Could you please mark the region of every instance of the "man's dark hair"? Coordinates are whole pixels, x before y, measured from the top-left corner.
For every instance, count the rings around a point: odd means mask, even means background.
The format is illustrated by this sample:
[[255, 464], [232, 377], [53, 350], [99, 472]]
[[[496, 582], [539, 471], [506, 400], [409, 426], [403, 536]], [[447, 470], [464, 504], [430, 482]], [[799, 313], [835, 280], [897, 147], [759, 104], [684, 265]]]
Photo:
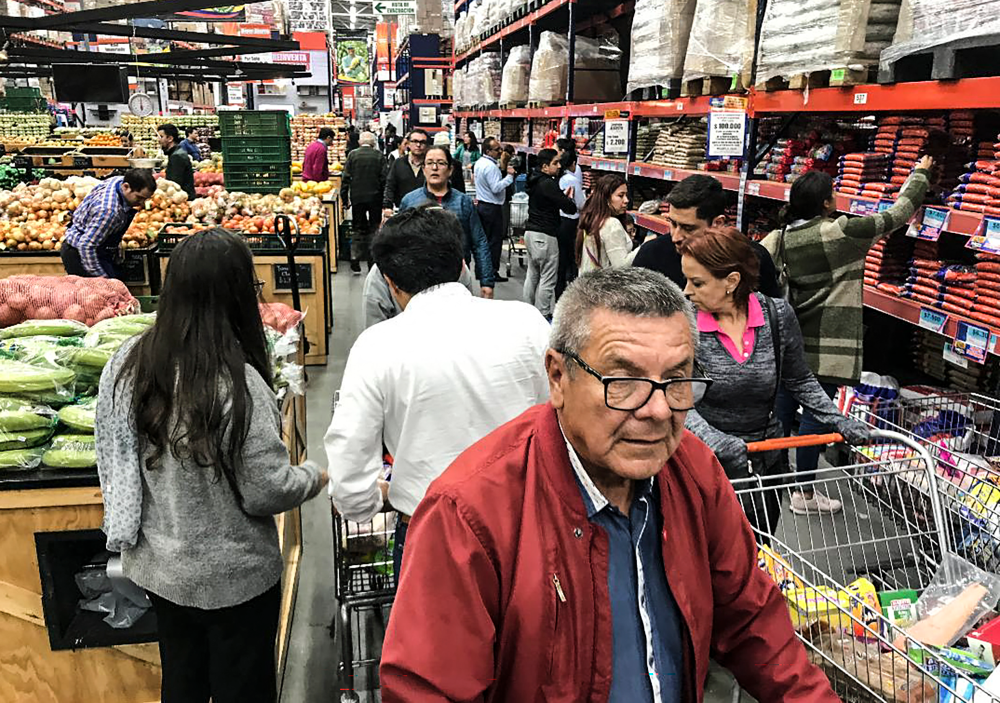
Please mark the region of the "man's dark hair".
[[384, 224], [372, 242], [372, 255], [381, 273], [392, 281], [403, 292], [414, 295], [434, 286], [457, 281], [462, 271], [464, 253], [463, 246], [463, 230], [457, 217], [450, 212], [438, 206], [425, 206], [418, 208], [405, 210], [391, 218]]
[[407, 135], [407, 140], [412, 139], [412, 136], [416, 134], [422, 135], [429, 143], [430, 139], [429, 134], [425, 130], [418, 128], [410, 130], [410, 131]]
[[537, 155], [537, 166], [539, 170], [544, 166], [549, 164], [557, 157], [558, 153], [555, 149], [546, 148], [539, 151]]
[[129, 185], [131, 190], [137, 192], [141, 192], [145, 190], [156, 191], [157, 185], [151, 169], [130, 169], [124, 172], [123, 182]]
[[188, 138], [189, 137], [194, 133], [198, 132], [199, 131], [199, 127], [195, 126], [188, 126], [185, 130], [185, 134]]
[[483, 140], [482, 145], [482, 153], [487, 154], [495, 148], [499, 148], [499, 141], [494, 137], [488, 137]]
[[822, 171], [810, 170], [803, 174], [793, 182], [789, 194], [789, 201], [782, 212], [782, 220], [786, 225], [797, 220], [810, 220], [818, 216], [826, 215], [826, 201], [833, 197], [833, 182], [830, 175]]
[[178, 128], [173, 124], [167, 122], [156, 127], [158, 132], [164, 132], [167, 136], [171, 138], [176, 142], [180, 142], [180, 134]]
[[323, 127], [319, 130], [318, 137], [319, 140], [324, 140], [335, 136], [335, 133], [333, 129], [328, 127]]
[[706, 175], [696, 174], [688, 177], [678, 183], [667, 196], [667, 202], [673, 207], [680, 209], [696, 208], [696, 215], [698, 219], [703, 220], [711, 224], [717, 217], [724, 214], [727, 204], [727, 198], [721, 183], [713, 177]]
[[578, 159], [577, 154], [573, 151], [565, 150], [560, 157], [560, 166], [563, 171], [570, 171], [574, 170]]
[[560, 151], [573, 152], [575, 153], [576, 149], [576, 142], [572, 139], [563, 137], [556, 140], [556, 145]]

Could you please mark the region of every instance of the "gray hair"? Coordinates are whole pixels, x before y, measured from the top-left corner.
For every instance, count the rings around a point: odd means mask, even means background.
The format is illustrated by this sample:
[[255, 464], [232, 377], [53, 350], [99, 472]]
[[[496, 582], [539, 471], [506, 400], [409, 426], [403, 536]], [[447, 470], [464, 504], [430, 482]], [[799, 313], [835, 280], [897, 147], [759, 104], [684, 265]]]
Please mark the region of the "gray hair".
[[615, 313], [647, 318], [665, 318], [680, 313], [686, 317], [690, 326], [693, 346], [697, 349], [698, 337], [695, 311], [678, 286], [661, 273], [640, 267], [626, 267], [600, 269], [581, 276], [568, 286], [555, 307], [550, 338], [550, 348], [578, 354], [589, 343], [591, 314], [598, 309], [605, 309]]
[[376, 136], [372, 132], [367, 131], [360, 133], [359, 140], [359, 144], [369, 146], [375, 146], [377, 142]]

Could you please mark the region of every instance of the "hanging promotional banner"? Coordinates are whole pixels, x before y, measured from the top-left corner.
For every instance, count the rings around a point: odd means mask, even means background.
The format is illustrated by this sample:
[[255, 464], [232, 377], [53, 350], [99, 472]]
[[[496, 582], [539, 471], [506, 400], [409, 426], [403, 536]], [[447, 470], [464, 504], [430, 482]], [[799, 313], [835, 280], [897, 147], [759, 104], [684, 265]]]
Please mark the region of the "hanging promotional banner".
[[386, 81], [390, 79], [390, 65], [391, 61], [389, 37], [390, 31], [389, 23], [385, 22], [378, 22], [376, 25], [376, 64], [377, 80]]
[[[238, 25], [238, 36], [243, 37], [251, 37], [269, 39], [271, 38], [271, 26], [259, 24], [242, 23]], [[240, 60], [245, 62], [260, 63], [272, 63], [272, 57], [270, 52], [257, 53], [241, 55]]]
[[245, 5], [238, 5], [234, 6], [222, 6], [217, 8], [186, 11], [173, 13], [172, 17], [178, 20], [190, 21], [213, 22], [243, 22], [246, 18]]
[[335, 78], [336, 82], [367, 84], [369, 80], [369, 54], [367, 38], [344, 38], [338, 37], [336, 44], [336, 71]]

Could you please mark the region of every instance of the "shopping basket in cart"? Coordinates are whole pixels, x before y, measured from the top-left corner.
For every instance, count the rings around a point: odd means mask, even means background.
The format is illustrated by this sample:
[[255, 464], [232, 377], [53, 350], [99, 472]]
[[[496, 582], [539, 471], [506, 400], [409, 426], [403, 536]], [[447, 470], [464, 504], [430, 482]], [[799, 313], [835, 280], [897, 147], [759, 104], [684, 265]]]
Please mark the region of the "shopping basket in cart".
[[510, 222], [507, 235], [508, 250], [507, 255], [506, 276], [510, 277], [512, 269], [512, 259], [516, 255], [522, 268], [526, 266], [525, 261], [527, 250], [523, 237], [528, 217], [528, 195], [524, 193], [517, 193], [511, 198], [510, 209]]
[[[812, 661], [828, 674], [835, 691], [845, 701], [1000, 703], [982, 688], [981, 680], [954, 664], [947, 651], [919, 643], [906, 634], [913, 623], [885, 617], [879, 598], [902, 598], [901, 594], [927, 591], [941, 582], [948, 583], [959, 557], [950, 549], [941, 500], [933, 488], [936, 480], [932, 457], [923, 445], [900, 433], [876, 429], [874, 445], [856, 450], [857, 463], [844, 467], [819, 469], [811, 481], [798, 483], [796, 475], [753, 477], [732, 482], [743, 507], [750, 512], [770, 499], [783, 506], [776, 525], [757, 520], [758, 564], [774, 578], [786, 599], [794, 626]], [[844, 509], [836, 514], [795, 515], [787, 507], [790, 489], [819, 490], [841, 501]], [[838, 441], [838, 434], [819, 437], [796, 437], [751, 444], [749, 451], [762, 451]], [[903, 507], [914, 501], [913, 486], [931, 485], [922, 514], [899, 520], [895, 506]], [[1000, 581], [966, 563], [966, 573], [975, 573], [985, 583], [1000, 597]]]

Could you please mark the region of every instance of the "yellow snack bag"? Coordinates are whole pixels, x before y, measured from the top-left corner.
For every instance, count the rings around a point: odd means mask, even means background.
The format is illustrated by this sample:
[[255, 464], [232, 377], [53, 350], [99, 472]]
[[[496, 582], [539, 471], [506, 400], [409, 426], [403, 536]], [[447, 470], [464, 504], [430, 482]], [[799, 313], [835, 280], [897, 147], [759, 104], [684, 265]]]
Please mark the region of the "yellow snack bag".
[[865, 578], [860, 578], [848, 585], [848, 591], [851, 596], [851, 613], [853, 621], [853, 634], [857, 637], [864, 637], [873, 638], [878, 636], [881, 627], [879, 616], [881, 608], [877, 591], [874, 585]]
[[788, 589], [784, 594], [788, 603], [793, 627], [799, 631], [807, 629], [818, 622], [825, 622], [835, 631], [850, 630], [852, 625], [851, 614], [851, 600], [848, 592], [825, 586], [816, 588], [810, 587]]
[[777, 554], [768, 546], [763, 546], [758, 550], [757, 559], [758, 567], [768, 573], [783, 593], [792, 588], [800, 589], [804, 587], [803, 582], [791, 571], [791, 567], [781, 556]]

